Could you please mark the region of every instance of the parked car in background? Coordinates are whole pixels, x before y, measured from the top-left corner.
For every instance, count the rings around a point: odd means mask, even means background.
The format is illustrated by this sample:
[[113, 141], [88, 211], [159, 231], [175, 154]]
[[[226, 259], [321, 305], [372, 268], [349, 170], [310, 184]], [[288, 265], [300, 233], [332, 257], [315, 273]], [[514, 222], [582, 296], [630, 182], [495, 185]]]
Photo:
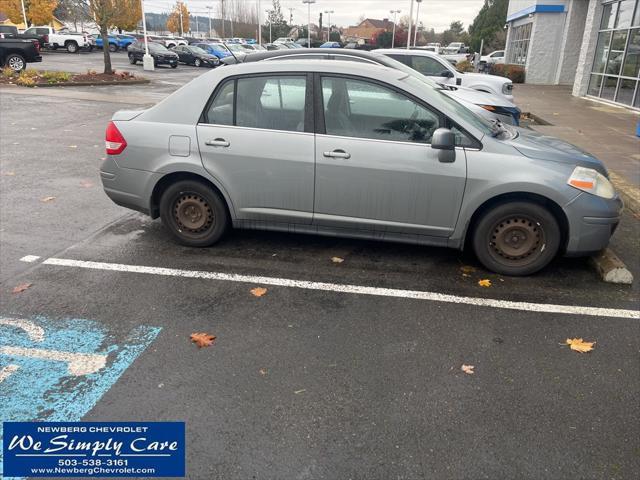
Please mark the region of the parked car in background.
[[488, 124], [437, 89], [428, 89], [416, 78], [383, 66], [347, 61], [287, 61], [239, 65], [202, 74], [149, 110], [116, 112], [106, 130], [107, 157], [99, 169], [105, 192], [116, 203], [159, 218], [175, 241], [193, 248], [217, 244], [230, 227], [288, 231], [472, 249], [485, 268], [502, 275], [529, 275], [542, 269], [559, 254], [587, 255], [606, 247], [621, 217], [623, 206], [600, 160], [561, 140], [522, 129]]
[[269, 51], [282, 50], [288, 50], [290, 49], [284, 45], [286, 44], [280, 43], [267, 43], [263, 45], [266, 47], [265, 48]]
[[[238, 43], [226, 43], [225, 46], [233, 55], [238, 60], [242, 61], [242, 59], [250, 53], [244, 46]], [[253, 53], [253, 51], [250, 52]]]
[[0, 38], [0, 65], [9, 68], [15, 72], [19, 72], [25, 69], [28, 63], [42, 62], [42, 58], [40, 54], [40, 49], [39, 42], [35, 39], [7, 38]]
[[71, 32], [66, 30], [58, 32], [57, 33], [53, 27], [45, 26], [38, 26], [34, 27], [31, 27], [25, 31], [25, 34], [31, 35], [42, 34], [47, 36], [47, 47], [55, 50], [59, 48], [64, 48], [70, 53], [76, 53], [83, 49], [89, 50], [93, 48], [93, 42], [89, 40], [89, 35], [85, 33]]
[[220, 61], [218, 57], [208, 53], [204, 50], [194, 45], [178, 45], [172, 49], [178, 56], [180, 62], [198, 67], [215, 67], [220, 65]]
[[500, 51], [495, 51], [485, 56], [481, 56], [480, 61], [481, 65], [483, 63], [490, 65], [491, 64], [505, 64], [505, 50], [498, 50]]
[[509, 101], [513, 102], [513, 84], [511, 80], [499, 76], [475, 73], [464, 73], [457, 70], [441, 56], [424, 50], [388, 49], [374, 50], [397, 60], [440, 83], [466, 87], [500, 96]]
[[[172, 68], [177, 68], [178, 64], [178, 56], [176, 53], [169, 50], [162, 44], [154, 42], [148, 42], [149, 53], [153, 58], [155, 66], [162, 65], [168, 65]], [[145, 54], [145, 42], [138, 40], [128, 46], [128, 54], [129, 62], [134, 66], [138, 61], [142, 61]]]
[[131, 35], [119, 34], [115, 36], [118, 38], [119, 49], [124, 49], [126, 50], [130, 44], [134, 42], [137, 39]]
[[[117, 52], [121, 48], [119, 40], [117, 36], [113, 35], [108, 35], [108, 41], [109, 45], [108, 48], [110, 52]], [[94, 40], [94, 44], [96, 48], [101, 49], [103, 48], [103, 40], [101, 34], [95, 34], [91, 36]]]
[[291, 37], [280, 37], [276, 39], [275, 42], [284, 43], [291, 42], [289, 43], [294, 43], [295, 41], [296, 40]]
[[158, 39], [161, 43], [163, 43], [165, 47], [170, 48], [174, 47], [178, 45], [188, 45], [188, 41], [185, 39], [181, 37], [165, 36], [158, 37]]
[[263, 46], [256, 43], [252, 44], [248, 43], [244, 44], [240, 44], [240, 46], [248, 52], [245, 53], [251, 53], [263, 51], [264, 51], [268, 50]]
[[381, 53], [373, 52], [364, 52], [342, 49], [306, 49], [301, 51], [277, 51], [260, 53], [248, 57], [244, 62], [266, 61], [290, 59], [327, 60], [345, 60], [382, 65], [402, 71], [417, 78], [424, 83], [426, 88], [434, 88], [443, 89], [443, 93], [453, 99], [458, 101], [478, 115], [490, 121], [499, 121], [506, 124], [519, 125], [521, 111], [516, 105], [502, 97], [468, 88], [438, 83], [408, 66]]
[[201, 42], [193, 45], [198, 47], [204, 50], [204, 51], [217, 57], [221, 60], [227, 57], [232, 57], [232, 54], [229, 50], [224, 44], [220, 43], [214, 43]]
[[48, 42], [48, 34], [44, 31], [40, 34], [37, 33], [37, 31], [29, 34], [25, 33], [19, 33], [17, 27], [12, 25], [0, 25], [0, 38], [13, 38], [29, 40], [34, 40], [38, 41], [40, 50], [44, 48]]
[[322, 44], [319, 48], [342, 48], [342, 45], [338, 42], [333, 41], [329, 41]]

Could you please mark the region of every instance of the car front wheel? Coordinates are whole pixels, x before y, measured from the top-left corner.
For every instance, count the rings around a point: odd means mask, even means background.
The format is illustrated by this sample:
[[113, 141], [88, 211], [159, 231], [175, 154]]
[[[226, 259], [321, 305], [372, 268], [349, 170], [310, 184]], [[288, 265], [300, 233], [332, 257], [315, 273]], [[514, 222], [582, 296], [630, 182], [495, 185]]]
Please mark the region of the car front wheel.
[[130, 64], [134, 65], [138, 62], [137, 61], [135, 57], [134, 54], [130, 53], [128, 54], [129, 62]]
[[109, 44], [109, 51], [112, 52], [117, 52], [118, 50], [118, 46], [114, 44]]
[[202, 63], [200, 59], [196, 58], [194, 62], [194, 66], [199, 67], [200, 67]]
[[15, 53], [7, 56], [5, 63], [5, 66], [9, 68], [15, 72], [20, 72], [26, 68], [26, 62], [24, 58], [20, 55]]
[[72, 41], [71, 41], [66, 44], [66, 48], [69, 53], [77, 53], [79, 49], [78, 50], [78, 45], [76, 42]]
[[162, 195], [160, 202], [160, 214], [163, 223], [177, 242], [183, 245], [194, 247], [208, 247], [219, 241], [228, 228], [229, 220], [224, 202], [220, 195], [204, 182], [192, 180], [183, 180], [175, 183], [167, 188]]
[[501, 204], [484, 213], [477, 223], [473, 235], [473, 246], [478, 259], [486, 268], [499, 274], [518, 276], [533, 274], [548, 265], [559, 252], [561, 241], [561, 232], [557, 221], [552, 213], [544, 207], [536, 203], [524, 201], [515, 201]]

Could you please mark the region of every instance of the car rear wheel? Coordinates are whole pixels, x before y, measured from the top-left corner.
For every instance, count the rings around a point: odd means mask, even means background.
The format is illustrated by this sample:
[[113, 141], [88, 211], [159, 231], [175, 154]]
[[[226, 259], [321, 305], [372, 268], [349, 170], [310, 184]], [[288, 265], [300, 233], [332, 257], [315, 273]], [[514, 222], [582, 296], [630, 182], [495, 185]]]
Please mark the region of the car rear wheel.
[[137, 61], [133, 53], [129, 53], [128, 55], [129, 61], [130, 64], [134, 65], [138, 62]]
[[561, 232], [557, 221], [551, 212], [539, 204], [523, 201], [516, 201], [498, 205], [484, 214], [479, 220], [473, 233], [473, 246], [478, 259], [486, 268], [499, 274], [515, 276], [529, 275], [542, 269], [558, 254], [561, 241]]
[[184, 245], [194, 247], [206, 247], [217, 243], [227, 230], [229, 221], [224, 202], [218, 193], [205, 183], [191, 180], [184, 180], [175, 183], [167, 188], [162, 195], [160, 202], [160, 213], [163, 223], [177, 242]]
[[20, 72], [26, 68], [26, 63], [25, 59], [21, 55], [13, 53], [13, 54], [8, 55], [5, 62], [5, 66], [16, 72]]
[[78, 51], [78, 44], [74, 41], [70, 41], [66, 43], [66, 48], [69, 53], [77, 53]]
[[175, 63], [170, 65], [172, 69], [174, 69], [178, 67], [178, 65], [179, 64]]
[[114, 44], [109, 44], [109, 51], [112, 52], [117, 52], [118, 50], [118, 46]]

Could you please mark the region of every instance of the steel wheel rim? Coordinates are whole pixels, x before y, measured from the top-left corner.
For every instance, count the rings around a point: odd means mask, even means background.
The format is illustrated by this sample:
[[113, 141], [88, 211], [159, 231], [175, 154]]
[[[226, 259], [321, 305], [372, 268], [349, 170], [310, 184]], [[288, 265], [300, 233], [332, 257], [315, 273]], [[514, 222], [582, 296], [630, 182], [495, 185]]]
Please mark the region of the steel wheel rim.
[[21, 58], [17, 57], [13, 57], [9, 59], [9, 66], [12, 70], [17, 71], [22, 70], [24, 67], [24, 62]]
[[494, 223], [488, 237], [488, 244], [489, 252], [496, 261], [509, 266], [520, 266], [532, 263], [540, 257], [546, 247], [546, 237], [544, 229], [539, 221], [526, 215], [509, 215]]
[[174, 201], [172, 211], [174, 220], [178, 228], [182, 232], [194, 236], [199, 236], [211, 230], [215, 224], [215, 219], [213, 211], [207, 200], [198, 193], [183, 193]]

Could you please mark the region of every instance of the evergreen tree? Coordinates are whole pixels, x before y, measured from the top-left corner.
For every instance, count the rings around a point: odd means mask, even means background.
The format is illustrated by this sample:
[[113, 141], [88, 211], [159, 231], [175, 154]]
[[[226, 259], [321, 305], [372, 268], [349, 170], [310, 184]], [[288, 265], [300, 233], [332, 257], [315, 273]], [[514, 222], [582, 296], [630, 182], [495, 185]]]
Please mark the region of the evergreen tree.
[[497, 49], [504, 48], [504, 26], [506, 22], [508, 4], [508, 0], [485, 0], [485, 3], [469, 28], [469, 32], [471, 36], [471, 46], [473, 50], [478, 51], [482, 40], [484, 39], [485, 51], [489, 51]]

